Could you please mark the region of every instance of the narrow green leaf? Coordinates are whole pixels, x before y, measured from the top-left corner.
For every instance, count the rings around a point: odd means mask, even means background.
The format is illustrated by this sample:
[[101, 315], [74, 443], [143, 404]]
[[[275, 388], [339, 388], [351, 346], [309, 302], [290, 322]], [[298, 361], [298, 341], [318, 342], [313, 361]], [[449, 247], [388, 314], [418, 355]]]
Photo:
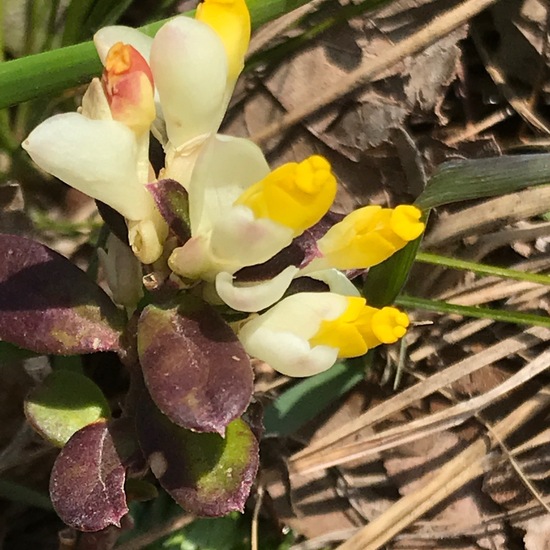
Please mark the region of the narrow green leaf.
[[380, 264], [369, 269], [363, 289], [363, 295], [366, 297], [368, 304], [374, 307], [383, 307], [393, 303], [405, 284], [414, 261], [421, 242], [421, 237], [412, 242]]
[[416, 261], [433, 265], [437, 265], [451, 268], [470, 271], [482, 275], [487, 275], [517, 280], [532, 282], [544, 285], [550, 285], [550, 275], [526, 272], [474, 262], [451, 258], [432, 253], [418, 252], [416, 256]]
[[517, 191], [532, 186], [550, 183], [550, 153], [510, 156], [492, 158], [455, 161], [442, 164], [435, 175], [431, 178], [425, 190], [414, 203], [420, 208], [426, 210], [439, 206], [467, 200], [498, 196]]
[[95, 0], [72, 0], [67, 8], [65, 15], [64, 30], [62, 40], [62, 45], [65, 46], [74, 44], [80, 41], [84, 28], [84, 23], [93, 6]]
[[330, 370], [299, 382], [282, 394], [271, 404], [265, 410], [264, 422], [266, 435], [276, 436], [286, 436], [295, 432], [306, 423], [317, 416], [323, 410], [356, 385], [364, 378], [364, 368], [358, 366], [357, 361], [335, 364]]
[[523, 325], [550, 327], [550, 317], [532, 314], [502, 310], [493, 309], [484, 307], [472, 306], [465, 306], [452, 304], [442, 301], [406, 296], [402, 295], [395, 300], [395, 304], [408, 309], [417, 309], [437, 312], [445, 314], [458, 314], [466, 317], [483, 318]]
[[[10, 61], [0, 64], [0, 109], [16, 104], [43, 96], [55, 94], [67, 89], [89, 82], [94, 76], [100, 74], [102, 67], [92, 42], [86, 42], [68, 47]], [[305, 4], [309, 0], [249, 0], [248, 4], [251, 14], [253, 27], [255, 28], [284, 13]], [[140, 28], [140, 30], [152, 36], [164, 24], [164, 20]]]

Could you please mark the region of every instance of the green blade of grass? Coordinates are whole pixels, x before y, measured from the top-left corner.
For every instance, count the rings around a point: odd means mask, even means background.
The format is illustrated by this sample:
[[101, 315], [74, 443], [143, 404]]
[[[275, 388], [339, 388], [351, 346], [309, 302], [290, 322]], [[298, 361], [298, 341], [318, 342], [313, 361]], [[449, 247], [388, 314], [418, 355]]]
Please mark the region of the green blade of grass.
[[[89, 82], [94, 77], [101, 73], [102, 67], [92, 42], [87, 42], [6, 62], [0, 64], [0, 109], [43, 96], [55, 94], [67, 89]], [[251, 14], [253, 27], [257, 27], [276, 17], [304, 4], [309, 0], [249, 0], [248, 4]], [[166, 20], [141, 27], [142, 31], [153, 36]]]
[[466, 317], [483, 318], [523, 325], [550, 327], [550, 317], [532, 314], [502, 310], [498, 310], [484, 307], [455, 305], [447, 302], [402, 295], [395, 300], [395, 304], [407, 309], [417, 309], [436, 312], [444, 314], [457, 314]]
[[482, 275], [487, 275], [516, 280], [526, 281], [546, 285], [550, 285], [550, 275], [526, 272], [484, 264], [447, 257], [436, 254], [423, 252], [419, 252], [416, 256], [416, 261], [455, 269], [466, 270]]
[[491, 158], [467, 160], [448, 162], [441, 165], [436, 173], [430, 180], [424, 191], [414, 203], [420, 208], [426, 210], [439, 206], [472, 199], [477, 199], [498, 196], [518, 191], [531, 186], [550, 183], [550, 153], [539, 154], [506, 156]]

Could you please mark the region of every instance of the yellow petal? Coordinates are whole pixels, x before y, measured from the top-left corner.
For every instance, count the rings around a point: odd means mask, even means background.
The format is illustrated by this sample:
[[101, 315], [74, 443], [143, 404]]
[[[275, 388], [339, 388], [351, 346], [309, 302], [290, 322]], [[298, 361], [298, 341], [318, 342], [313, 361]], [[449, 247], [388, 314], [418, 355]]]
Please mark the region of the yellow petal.
[[299, 163], [288, 163], [276, 169], [264, 178], [247, 189], [236, 201], [235, 205], [244, 205], [251, 209], [256, 218], [267, 218], [275, 222], [290, 228], [294, 231], [294, 236], [300, 235], [303, 231], [317, 223], [326, 213], [332, 204], [336, 195], [337, 185], [336, 179], [332, 173], [329, 162], [323, 157], [315, 155]]
[[206, 0], [197, 6], [195, 18], [209, 25], [219, 36], [224, 46], [227, 55], [228, 65], [228, 80], [235, 81], [244, 67], [244, 57], [250, 41], [251, 25], [249, 12], [244, 0]]

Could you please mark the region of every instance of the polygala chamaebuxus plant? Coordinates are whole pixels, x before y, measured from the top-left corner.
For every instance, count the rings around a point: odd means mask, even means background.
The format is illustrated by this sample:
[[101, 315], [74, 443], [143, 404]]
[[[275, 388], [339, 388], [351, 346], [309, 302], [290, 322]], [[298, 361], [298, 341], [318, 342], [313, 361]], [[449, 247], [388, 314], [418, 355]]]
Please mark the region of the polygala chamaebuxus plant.
[[[52, 471], [50, 490], [55, 509], [68, 525], [84, 531], [97, 531], [119, 523], [128, 511], [125, 485], [150, 470], [163, 488], [184, 508], [198, 515], [216, 516], [243, 509], [258, 467], [259, 430], [245, 420], [254, 389], [250, 355], [293, 377], [310, 376], [329, 369], [339, 358], [358, 357], [377, 345], [394, 343], [407, 332], [408, 316], [392, 307], [375, 308], [366, 303], [345, 273], [363, 273], [419, 237], [425, 228], [420, 210], [408, 204], [390, 208], [368, 205], [342, 217], [330, 211], [338, 186], [328, 160], [318, 155], [271, 170], [261, 150], [251, 141], [217, 133], [244, 60], [250, 36], [250, 17], [244, 0], [204, 0], [193, 18], [179, 16], [166, 23], [152, 39], [133, 29], [118, 26], [101, 29], [94, 39], [105, 72], [88, 86], [79, 112], [54, 115], [33, 130], [22, 146], [42, 169], [108, 206], [124, 219], [127, 235], [115, 229], [99, 254], [110, 296], [68, 260], [38, 242], [12, 235], [0, 235], [0, 339], [37, 353], [69, 355], [114, 351], [128, 370], [128, 393], [119, 418], [113, 418], [100, 388], [82, 374], [55, 372], [28, 396], [25, 409], [29, 421], [49, 442], [62, 448]], [[149, 139], [158, 139], [165, 152], [165, 165], [157, 174], [149, 161]]]

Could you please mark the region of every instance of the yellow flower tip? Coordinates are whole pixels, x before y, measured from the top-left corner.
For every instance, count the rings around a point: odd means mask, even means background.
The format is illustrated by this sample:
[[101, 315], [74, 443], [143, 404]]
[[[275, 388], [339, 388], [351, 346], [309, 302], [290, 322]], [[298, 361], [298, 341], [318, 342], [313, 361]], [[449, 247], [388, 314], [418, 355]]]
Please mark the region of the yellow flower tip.
[[118, 75], [126, 72], [130, 69], [131, 63], [130, 49], [129, 46], [121, 42], [116, 42], [110, 49], [105, 60], [105, 69], [109, 74]]
[[105, 62], [105, 68], [102, 78], [102, 82], [109, 105], [113, 119], [123, 123], [138, 134], [148, 131], [156, 116], [154, 101], [153, 76], [150, 68], [146, 61], [136, 49], [129, 45], [119, 42], [112, 46], [107, 55]]
[[314, 347], [319, 345], [332, 347], [338, 349], [338, 357], [343, 358], [356, 357], [365, 354], [368, 349], [367, 345], [361, 331], [362, 317], [365, 307], [366, 302], [364, 298], [358, 297], [346, 297], [347, 306], [341, 315], [334, 319], [322, 321], [316, 334], [309, 340], [310, 346]]
[[235, 205], [244, 205], [251, 209], [256, 218], [267, 218], [286, 227], [291, 228], [296, 236], [315, 224], [326, 214], [333, 202], [337, 192], [337, 183], [327, 160], [320, 156], [313, 156], [299, 163], [288, 163], [276, 169], [263, 179], [250, 187], [235, 201]]
[[386, 344], [393, 344], [405, 335], [409, 324], [409, 319], [406, 314], [392, 307], [385, 307], [376, 312], [372, 317], [371, 324], [372, 332], [381, 343]]
[[393, 209], [390, 222], [392, 230], [402, 239], [408, 242], [414, 240], [421, 235], [426, 225], [421, 221], [422, 212], [416, 207], [412, 205], [400, 205]]
[[249, 45], [251, 32], [251, 24], [249, 11], [244, 0], [205, 0], [197, 6], [195, 18], [209, 25], [218, 35], [224, 45], [228, 60], [228, 78], [231, 82], [236, 80], [244, 65], [244, 57]]

